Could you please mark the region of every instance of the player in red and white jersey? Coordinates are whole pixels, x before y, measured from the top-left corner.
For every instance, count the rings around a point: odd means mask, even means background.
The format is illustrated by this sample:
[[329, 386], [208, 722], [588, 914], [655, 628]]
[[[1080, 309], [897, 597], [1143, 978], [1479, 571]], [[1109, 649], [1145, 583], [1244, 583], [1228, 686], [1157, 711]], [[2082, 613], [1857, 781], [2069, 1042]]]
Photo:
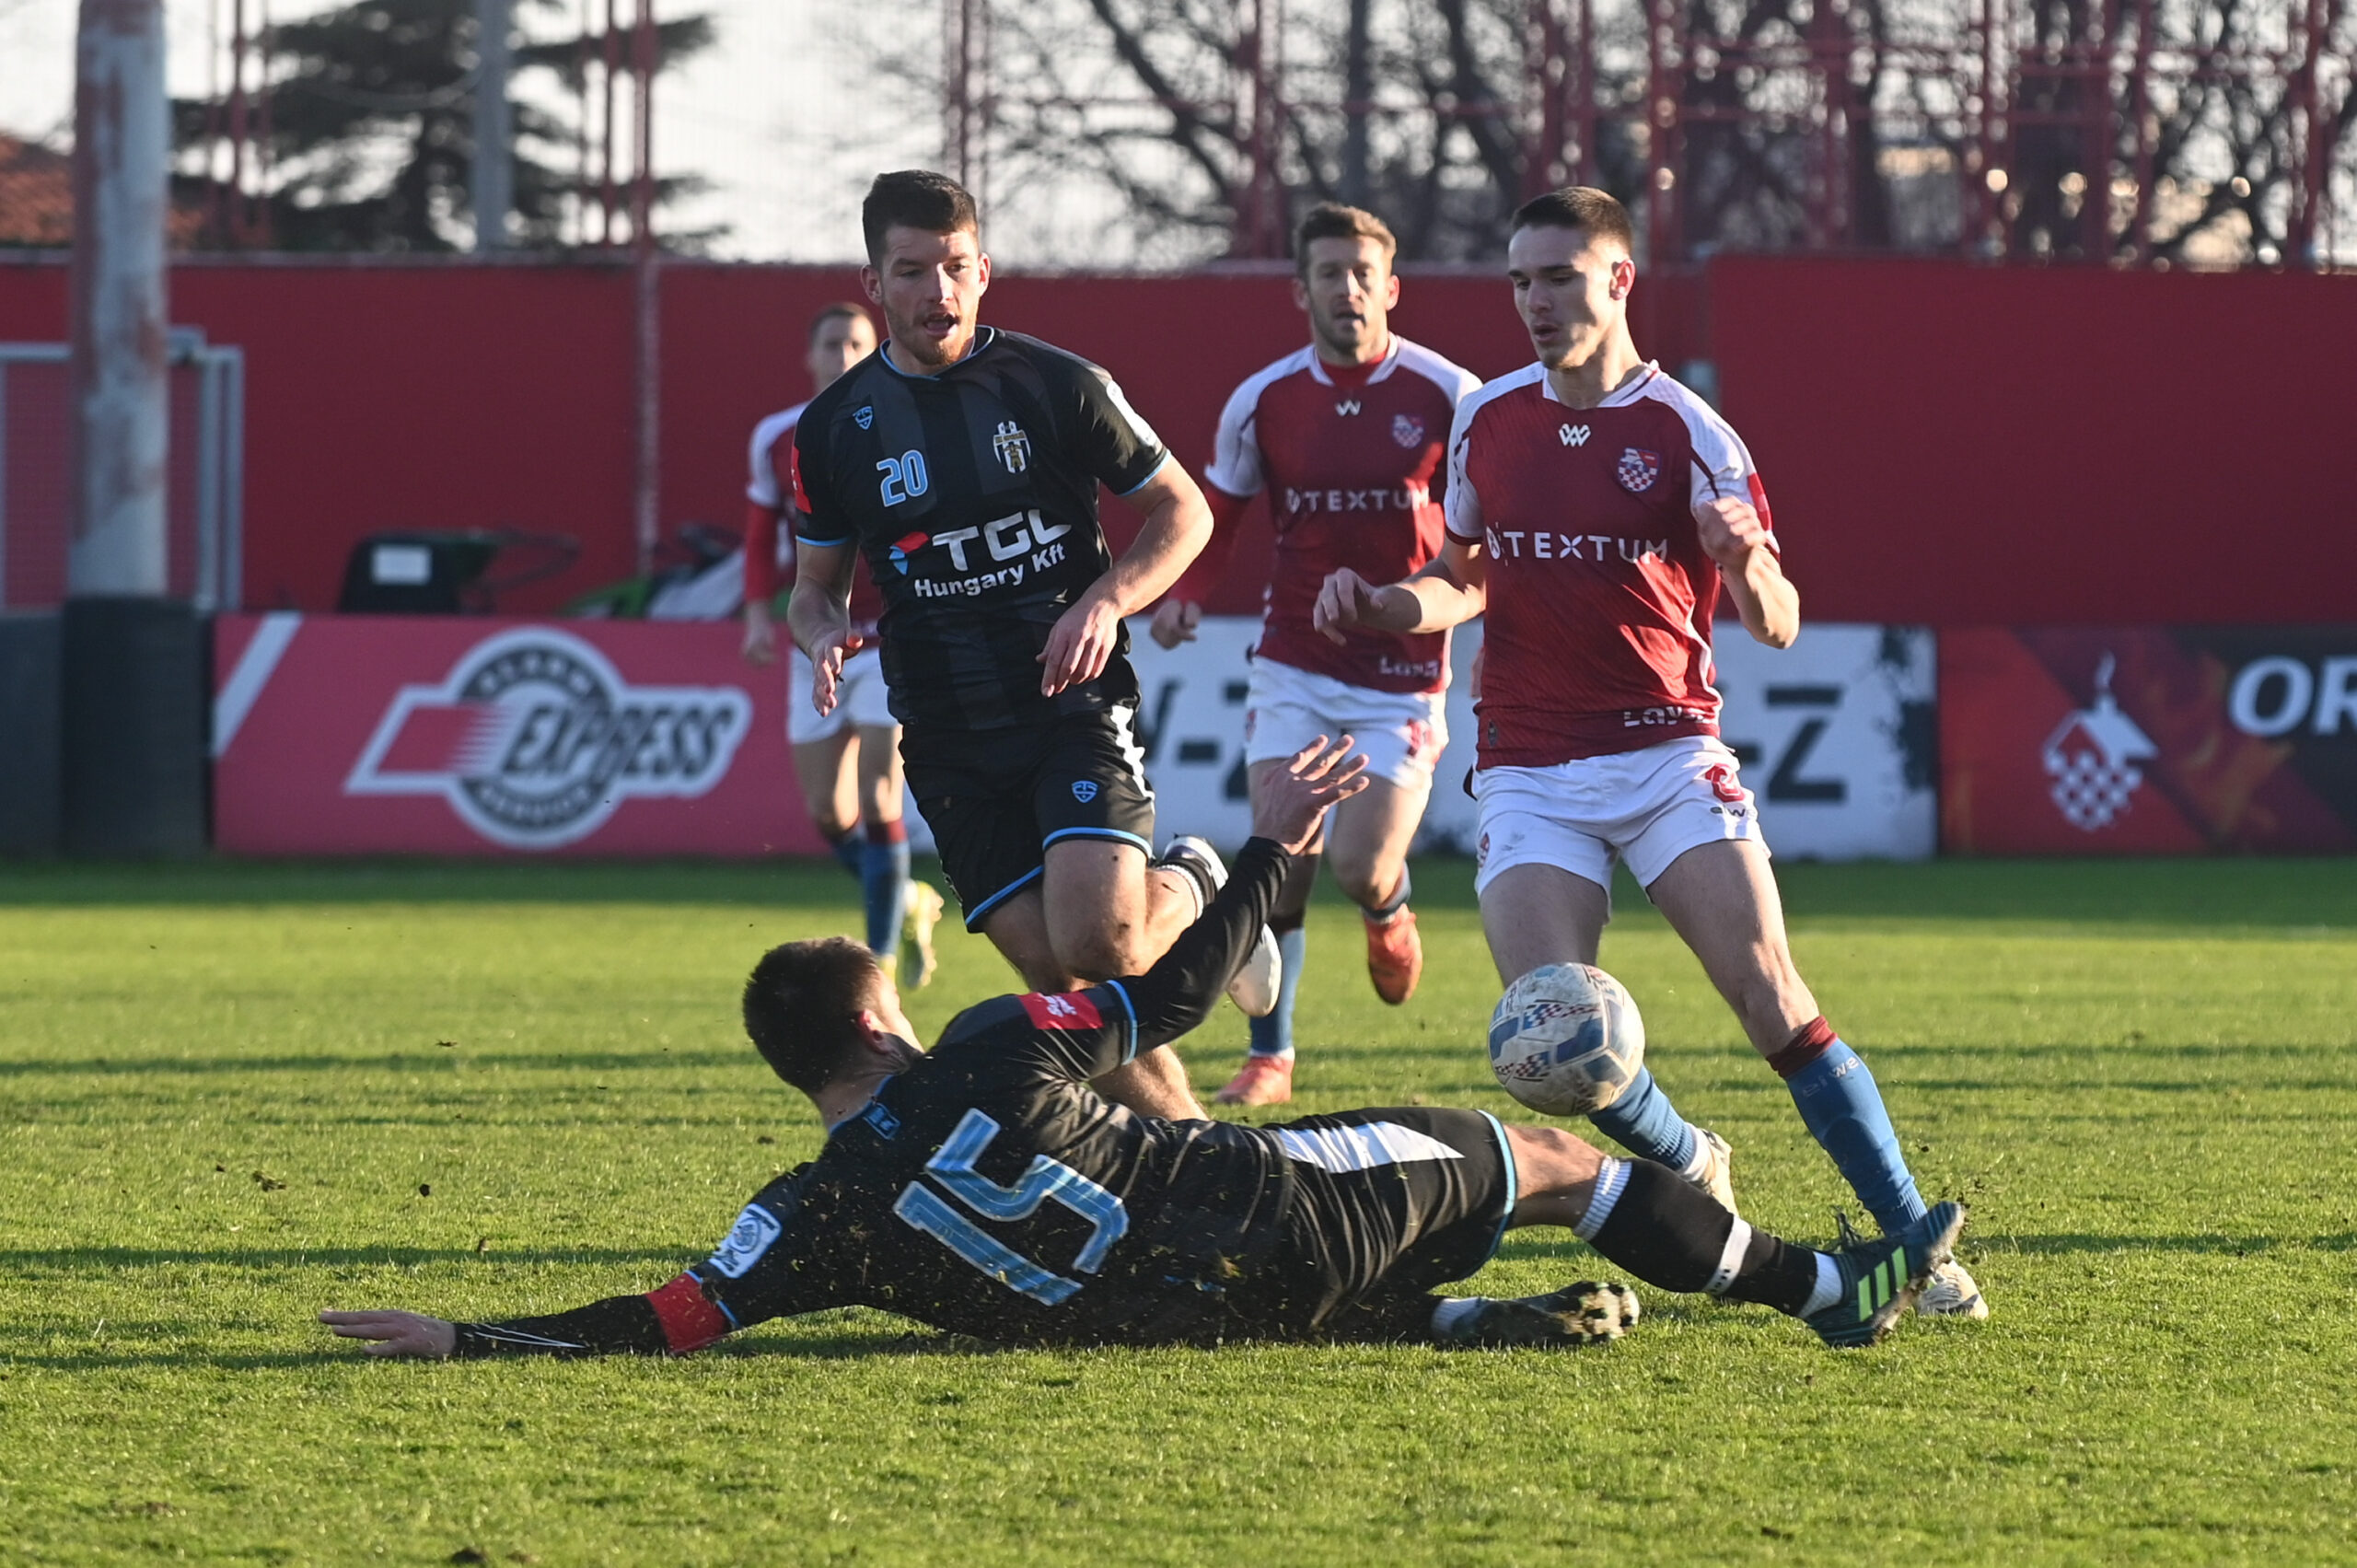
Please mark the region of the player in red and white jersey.
[[1360, 631], [1336, 643], [1316, 632], [1310, 614], [1329, 574], [1345, 566], [1374, 581], [1389, 581], [1417, 571], [1438, 552], [1445, 528], [1438, 486], [1446, 434], [1459, 399], [1480, 384], [1469, 371], [1389, 331], [1387, 316], [1399, 298], [1393, 234], [1373, 213], [1329, 203], [1311, 209], [1296, 231], [1295, 299], [1308, 318], [1312, 342], [1245, 379], [1225, 405], [1206, 480], [1214, 522], [1213, 541], [1155, 613], [1152, 633], [1166, 648], [1194, 638], [1203, 591], [1224, 573], [1248, 499], [1266, 490], [1274, 524], [1275, 557], [1249, 681], [1246, 760], [1254, 775], [1277, 768], [1318, 736], [1351, 735], [1371, 760], [1371, 787], [1336, 810], [1322, 842], [1295, 862], [1270, 923], [1284, 961], [1277, 1008], [1250, 1021], [1251, 1048], [1241, 1071], [1216, 1097], [1222, 1103], [1272, 1104], [1291, 1098], [1294, 1008], [1305, 949], [1303, 920], [1321, 852], [1364, 917], [1369, 974], [1384, 1001], [1401, 1005], [1414, 991], [1422, 964], [1405, 856], [1429, 796], [1433, 767], [1446, 739], [1447, 632]]
[[[1575, 187], [1538, 197], [1516, 213], [1507, 271], [1539, 362], [1483, 387], [1461, 403], [1450, 436], [1446, 548], [1416, 577], [1378, 588], [1347, 567], [1328, 577], [1314, 619], [1339, 636], [1367, 624], [1398, 632], [1434, 631], [1487, 611], [1479, 723], [1480, 899], [1499, 975], [1508, 981], [1547, 963], [1596, 962], [1615, 859], [1623, 861], [1692, 950], [1790, 1092], [1805, 1122], [1887, 1233], [1897, 1233], [1926, 1212], [1870, 1070], [1828, 1025], [1793, 961], [1754, 800], [1719, 734], [1710, 639], [1722, 596], [1757, 641], [1785, 648], [1800, 632], [1797, 592], [1784, 576], [1764, 488], [1740, 439], [1701, 400], [1637, 354], [1626, 320], [1635, 273], [1628, 214], [1605, 192]], [[1725, 1141], [1684, 1121], [1648, 1072], [1594, 1122], [1625, 1146], [1679, 1169], [1734, 1206]], [[1981, 1318], [1988, 1310], [1969, 1275], [1952, 1260], [1941, 1268], [1919, 1309]]]
[[[934, 965], [933, 932], [944, 907], [939, 891], [911, 877], [897, 724], [890, 713], [875, 640], [881, 598], [863, 566], [854, 576], [849, 614], [868, 645], [845, 659], [839, 704], [823, 718], [797, 697], [809, 690], [814, 674], [807, 656], [790, 647], [788, 737], [797, 776], [811, 819], [841, 863], [862, 883], [868, 947], [888, 960], [907, 948], [899, 979], [905, 987], [927, 983]], [[791, 466], [795, 432], [806, 402], [767, 416], [755, 426], [750, 445], [744, 555], [743, 656], [750, 664], [768, 665], [777, 656], [772, 601], [791, 583], [792, 533], [779, 526], [792, 508]], [[877, 348], [876, 330], [864, 308], [848, 303], [827, 306], [810, 322], [806, 362], [815, 390], [822, 390]]]

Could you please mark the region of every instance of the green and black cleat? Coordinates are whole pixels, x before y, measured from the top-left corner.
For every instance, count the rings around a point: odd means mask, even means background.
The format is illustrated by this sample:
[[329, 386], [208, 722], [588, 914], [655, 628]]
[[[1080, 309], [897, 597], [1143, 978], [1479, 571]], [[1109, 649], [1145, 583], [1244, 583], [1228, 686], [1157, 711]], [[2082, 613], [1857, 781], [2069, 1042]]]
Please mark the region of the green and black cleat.
[[1574, 1346], [1608, 1342], [1620, 1337], [1639, 1321], [1640, 1308], [1636, 1295], [1623, 1284], [1582, 1281], [1546, 1295], [1519, 1298], [1490, 1298], [1457, 1326], [1451, 1342], [1470, 1346], [1508, 1347]]
[[1842, 1295], [1830, 1306], [1804, 1318], [1828, 1346], [1837, 1349], [1864, 1348], [1879, 1342], [1915, 1300], [1934, 1271], [1948, 1259], [1967, 1217], [1965, 1209], [1948, 1201], [1934, 1206], [1920, 1220], [1896, 1235], [1849, 1246], [1834, 1254], [1842, 1274]]

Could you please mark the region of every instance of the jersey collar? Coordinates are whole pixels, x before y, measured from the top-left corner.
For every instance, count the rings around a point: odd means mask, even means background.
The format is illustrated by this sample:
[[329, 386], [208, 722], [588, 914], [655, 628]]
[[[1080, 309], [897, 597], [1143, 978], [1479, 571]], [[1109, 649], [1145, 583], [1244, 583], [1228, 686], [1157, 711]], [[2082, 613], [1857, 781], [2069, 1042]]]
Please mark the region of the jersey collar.
[[974, 339], [965, 355], [935, 375], [925, 375], [900, 370], [886, 350], [889, 345], [879, 346], [877, 355], [889, 371], [903, 379], [930, 381], [976, 358], [995, 341], [995, 329], [987, 325], [978, 325]]
[[[1387, 377], [1399, 362], [1403, 341], [1396, 332], [1390, 334], [1387, 351], [1368, 374], [1364, 384], [1372, 385]], [[1320, 384], [1329, 386], [1336, 385], [1314, 343], [1306, 351], [1312, 377]]]
[[[1598, 409], [1623, 406], [1636, 401], [1652, 381], [1662, 374], [1657, 361], [1645, 361], [1643, 366], [1643, 374], [1634, 377], [1594, 406]], [[1555, 390], [1542, 362], [1535, 362], [1533, 366], [1543, 397], [1562, 404], [1563, 401]]]

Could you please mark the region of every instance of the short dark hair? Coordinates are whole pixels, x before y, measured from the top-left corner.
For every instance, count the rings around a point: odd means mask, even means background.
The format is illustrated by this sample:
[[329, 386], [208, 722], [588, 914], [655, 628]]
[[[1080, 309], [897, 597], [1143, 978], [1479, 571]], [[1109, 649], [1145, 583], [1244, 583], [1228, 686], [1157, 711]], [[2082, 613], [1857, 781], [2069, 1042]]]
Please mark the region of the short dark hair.
[[877, 1002], [880, 970], [872, 951], [859, 942], [840, 936], [786, 943], [767, 952], [752, 970], [742, 997], [744, 1027], [760, 1053], [784, 1081], [807, 1094], [816, 1094], [854, 1061], [865, 1038], [859, 1027], [859, 1015]]
[[888, 231], [897, 226], [935, 233], [972, 230], [979, 234], [979, 215], [974, 197], [955, 180], [932, 170], [912, 169], [881, 173], [874, 180], [863, 205], [863, 233], [870, 263], [881, 264]]
[[1364, 209], [1328, 201], [1309, 208], [1295, 230], [1295, 250], [1297, 271], [1306, 277], [1309, 262], [1309, 245], [1315, 240], [1324, 238], [1368, 238], [1378, 242], [1388, 263], [1397, 252], [1397, 238], [1381, 218]]
[[864, 307], [852, 302], [839, 301], [827, 305], [816, 313], [809, 322], [806, 346], [816, 343], [819, 331], [830, 320], [844, 319], [867, 321], [873, 327], [872, 319]]
[[1613, 241], [1633, 256], [1635, 232], [1626, 206], [1607, 192], [1594, 187], [1572, 186], [1545, 192], [1523, 203], [1514, 214], [1511, 227], [1515, 230], [1528, 226], [1570, 228], [1585, 232], [1592, 241]]

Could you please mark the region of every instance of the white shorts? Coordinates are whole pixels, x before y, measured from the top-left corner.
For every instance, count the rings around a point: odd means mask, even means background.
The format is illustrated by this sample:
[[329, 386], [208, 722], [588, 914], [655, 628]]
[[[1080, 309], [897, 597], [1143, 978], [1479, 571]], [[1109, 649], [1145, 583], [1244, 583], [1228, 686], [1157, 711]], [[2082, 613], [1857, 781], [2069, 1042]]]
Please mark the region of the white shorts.
[[1530, 863], [1556, 866], [1609, 889], [1613, 861], [1623, 858], [1641, 885], [1650, 886], [1686, 851], [1715, 841], [1760, 841], [1755, 797], [1740, 784], [1736, 756], [1716, 738], [1689, 736], [1630, 752], [1582, 759], [1547, 767], [1492, 767], [1474, 774], [1479, 813], [1477, 895], [1507, 868]]
[[1294, 756], [1322, 735], [1331, 739], [1348, 732], [1369, 760], [1368, 774], [1404, 790], [1429, 791], [1433, 770], [1447, 740], [1444, 691], [1399, 693], [1364, 688], [1266, 659], [1253, 659], [1247, 706], [1245, 760], [1248, 763]]
[[787, 733], [790, 743], [796, 746], [834, 738], [847, 726], [863, 728], [895, 726], [878, 651], [872, 647], [857, 651], [845, 661], [838, 687], [836, 708], [822, 718], [811, 706], [811, 689], [815, 668], [798, 647], [791, 651], [787, 695]]

